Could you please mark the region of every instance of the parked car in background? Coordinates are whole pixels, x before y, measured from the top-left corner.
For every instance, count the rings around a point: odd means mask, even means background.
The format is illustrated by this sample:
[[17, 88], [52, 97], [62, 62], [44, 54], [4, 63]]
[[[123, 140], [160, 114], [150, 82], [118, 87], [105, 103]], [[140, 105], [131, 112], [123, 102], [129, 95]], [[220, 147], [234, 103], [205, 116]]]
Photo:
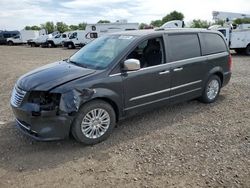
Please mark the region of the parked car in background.
[[57, 31], [52, 32], [54, 33], [47, 34], [45, 33], [41, 35], [36, 38], [31, 39], [28, 41], [28, 45], [30, 45], [32, 47], [37, 47], [41, 46], [43, 47], [47, 47], [47, 40], [54, 37], [55, 36], [59, 34], [59, 32]]
[[10, 45], [25, 44], [26, 44], [29, 39], [31, 39], [35, 38], [39, 36], [39, 31], [33, 30], [21, 30], [19, 34], [15, 36], [8, 38], [7, 39], [7, 44]]
[[238, 53], [245, 53], [246, 55], [250, 55], [250, 24], [239, 24], [235, 29], [231, 27], [220, 27], [212, 28], [222, 33], [224, 36], [230, 49], [234, 50]]
[[10, 38], [20, 34], [20, 32], [18, 31], [0, 31], [0, 44], [7, 44], [7, 38]]
[[55, 34], [52, 38], [48, 38], [46, 42], [46, 44], [48, 47], [52, 47], [63, 46], [65, 40], [67, 40], [72, 32], [63, 32], [65, 33], [60, 33], [56, 35]]
[[75, 30], [77, 31], [72, 31], [68, 38], [63, 42], [63, 46], [69, 49], [74, 49], [72, 48], [80, 47], [84, 46], [84, 44], [86, 32], [85, 30]]
[[118, 120], [158, 107], [181, 102], [197, 98], [204, 103], [212, 103], [216, 101], [222, 88], [229, 82], [231, 75], [232, 59], [226, 42], [222, 34], [216, 31], [189, 29], [169, 29], [167, 30], [144, 30], [121, 32], [105, 35], [95, 40], [82, 48], [68, 59], [47, 65], [32, 71], [19, 78], [14, 87], [10, 102], [15, 116], [18, 128], [26, 134], [38, 140], [47, 140], [62, 139], [72, 134], [77, 140], [86, 144], [95, 144], [107, 138], [111, 133]]
[[97, 38], [104, 35], [111, 33], [119, 32], [121, 31], [138, 30], [139, 26], [139, 24], [137, 23], [127, 23], [127, 21], [126, 20], [122, 20], [114, 23], [103, 23], [91, 24], [87, 24], [85, 30], [80, 30], [73, 32], [72, 33], [68, 40], [67, 39], [64, 43], [64, 47], [70, 48], [81, 47], [87, 44]]

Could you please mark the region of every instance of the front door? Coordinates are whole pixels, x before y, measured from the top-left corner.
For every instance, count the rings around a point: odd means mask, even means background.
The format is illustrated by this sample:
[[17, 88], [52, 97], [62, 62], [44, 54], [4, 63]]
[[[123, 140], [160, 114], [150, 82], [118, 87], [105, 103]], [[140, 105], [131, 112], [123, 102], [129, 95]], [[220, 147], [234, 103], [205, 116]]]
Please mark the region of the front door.
[[166, 64], [165, 56], [164, 45], [162, 37], [158, 37], [154, 38], [151, 38], [142, 42], [128, 55], [127, 59], [131, 58], [140, 60], [141, 65], [141, 69], [137, 71], [133, 71], [122, 74], [123, 79], [124, 95], [124, 101], [125, 111], [134, 110], [138, 110], [141, 108], [146, 108], [154, 104], [165, 102], [168, 100], [170, 91], [170, 65]]

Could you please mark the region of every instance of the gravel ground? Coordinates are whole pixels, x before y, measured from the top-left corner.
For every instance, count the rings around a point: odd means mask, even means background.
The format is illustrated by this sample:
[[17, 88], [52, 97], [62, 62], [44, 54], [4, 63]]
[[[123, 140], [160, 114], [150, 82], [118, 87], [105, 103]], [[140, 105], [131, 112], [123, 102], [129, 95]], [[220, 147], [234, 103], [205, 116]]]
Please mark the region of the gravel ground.
[[6, 46], [0, 46], [0, 87], [0, 187], [114, 187], [250, 187], [250, 73], [250, 57], [233, 55], [233, 75], [230, 83], [223, 89], [217, 103], [207, 105], [200, 103], [196, 100], [152, 111], [120, 122], [109, 139], [94, 146], [84, 146], [71, 139], [54, 142], [37, 142], [19, 133], [14, 126], [13, 117], [9, 104], [10, 93], [17, 78], [26, 72], [42, 65], [70, 56], [75, 50], [32, 48], [21, 46], [10, 47]]

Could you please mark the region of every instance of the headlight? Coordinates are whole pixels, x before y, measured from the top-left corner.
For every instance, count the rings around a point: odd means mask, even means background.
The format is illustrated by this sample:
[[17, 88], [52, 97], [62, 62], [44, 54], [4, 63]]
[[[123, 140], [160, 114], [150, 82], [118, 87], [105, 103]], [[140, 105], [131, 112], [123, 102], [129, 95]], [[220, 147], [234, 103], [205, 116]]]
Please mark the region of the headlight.
[[61, 94], [57, 93], [52, 93], [40, 91], [32, 91], [29, 96], [28, 98], [28, 102], [33, 103], [40, 105], [40, 109], [43, 110], [49, 111], [50, 110], [54, 110], [59, 106]]

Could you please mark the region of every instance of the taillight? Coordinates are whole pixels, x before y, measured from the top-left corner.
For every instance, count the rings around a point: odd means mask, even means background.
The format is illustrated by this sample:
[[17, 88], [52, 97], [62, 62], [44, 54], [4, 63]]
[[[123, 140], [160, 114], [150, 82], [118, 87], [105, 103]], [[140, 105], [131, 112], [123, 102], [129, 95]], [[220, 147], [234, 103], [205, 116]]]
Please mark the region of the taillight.
[[230, 53], [228, 62], [229, 70], [230, 72], [232, 69], [232, 57]]

